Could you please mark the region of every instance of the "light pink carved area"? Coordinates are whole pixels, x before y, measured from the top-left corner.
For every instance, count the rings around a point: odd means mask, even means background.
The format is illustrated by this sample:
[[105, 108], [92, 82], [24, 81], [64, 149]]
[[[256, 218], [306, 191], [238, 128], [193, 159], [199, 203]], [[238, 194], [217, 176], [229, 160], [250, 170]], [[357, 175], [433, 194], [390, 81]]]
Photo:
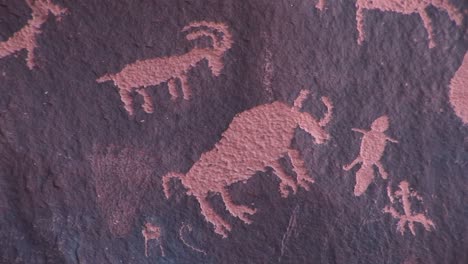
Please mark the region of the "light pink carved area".
[[165, 254], [160, 237], [161, 237], [161, 228], [158, 226], [150, 223], [146, 223], [142, 231], [142, 235], [144, 236], [145, 244], [145, 256], [148, 257], [148, 242], [151, 240], [157, 240], [161, 253], [162, 256], [165, 256]]
[[[209, 192], [220, 193], [228, 212], [248, 224], [252, 221], [245, 216], [254, 214], [256, 210], [242, 205], [238, 205], [233, 202], [227, 188], [232, 184], [238, 182], [245, 182], [257, 172], [262, 171], [267, 167], [271, 167], [280, 179], [280, 192], [283, 197], [289, 196], [288, 186], [295, 194], [299, 185], [307, 190], [313, 181], [308, 175], [305, 165], [298, 150], [291, 148], [291, 144], [295, 130], [298, 126], [314, 137], [317, 144], [321, 144], [329, 139], [329, 134], [322, 128], [327, 124], [317, 120], [309, 114], [299, 111], [308, 92], [302, 91], [293, 107], [281, 102], [276, 102], [255, 107], [236, 115], [226, 131], [222, 134], [222, 138], [213, 149], [202, 154], [200, 158], [186, 174], [170, 172], [162, 178], [165, 195], [169, 197], [169, 182], [171, 178], [179, 178], [187, 190], [187, 194], [195, 196], [201, 206], [201, 212], [207, 221], [215, 225], [215, 232], [225, 237], [231, 229], [231, 225], [219, 216], [206, 199]], [[289, 156], [294, 170], [297, 175], [297, 183], [284, 170], [278, 160], [285, 156]], [[328, 120], [332, 113], [332, 106], [328, 105], [329, 109], [322, 120]]]
[[422, 204], [423, 200], [422, 198], [418, 193], [414, 191], [410, 191], [409, 184], [406, 180], [399, 183], [399, 189], [393, 195], [389, 185], [388, 189], [389, 197], [392, 205], [397, 201], [401, 201], [403, 208], [403, 214], [401, 214], [392, 206], [386, 206], [382, 212], [391, 214], [393, 218], [399, 219], [397, 226], [397, 230], [403, 235], [405, 231], [405, 227], [407, 223], [412, 234], [416, 235], [414, 227], [414, 223], [421, 223], [427, 231], [431, 231], [431, 228], [435, 229], [435, 224], [425, 215], [421, 213], [416, 214], [412, 212], [411, 207], [411, 199], [418, 199]]
[[[231, 34], [227, 26], [221, 23], [207, 22], [193, 22], [183, 28], [183, 31], [196, 30], [185, 37], [189, 40], [194, 40], [203, 37], [209, 37], [212, 41], [212, 47], [206, 48], [195, 48], [185, 54], [137, 61], [127, 65], [118, 73], [114, 74], [107, 74], [97, 79], [97, 82], [113, 81], [118, 89], [126, 110], [130, 115], [134, 114], [133, 100], [130, 93], [135, 90], [143, 97], [144, 101], [143, 108], [145, 112], [152, 113], [154, 109], [152, 98], [145, 89], [150, 86], [158, 85], [167, 82], [169, 92], [173, 101], [179, 97], [176, 82], [178, 79], [182, 91], [184, 100], [189, 100], [191, 94], [191, 90], [188, 83], [188, 72], [200, 62], [206, 60], [212, 73], [216, 77], [220, 75], [224, 65], [222, 58], [224, 53], [231, 48], [233, 42]], [[210, 31], [215, 31], [223, 34], [222, 39]]]
[[118, 236], [122, 236], [128, 233], [132, 226], [138, 207], [142, 195], [146, 189], [151, 174], [153, 170], [152, 166], [153, 162], [146, 153], [129, 148], [119, 148], [111, 145], [108, 149], [101, 150], [95, 147], [94, 152], [89, 158], [95, 182], [95, 186], [98, 206], [112, 234]]
[[327, 0], [318, 0], [317, 5], [316, 3], [316, 8], [320, 10], [321, 11], [323, 11], [325, 7], [326, 1]]
[[34, 51], [37, 46], [37, 36], [42, 32], [41, 29], [42, 25], [46, 22], [50, 12], [60, 21], [60, 15], [64, 14], [67, 10], [54, 4], [49, 0], [25, 0], [32, 11], [32, 17], [23, 28], [16, 32], [5, 42], [0, 42], [0, 58], [3, 58], [24, 49], [28, 50], [26, 60], [28, 68], [31, 69], [35, 66], [34, 55]]
[[192, 232], [192, 226], [188, 224], [182, 224], [182, 225], [179, 230], [179, 237], [182, 242], [188, 247], [197, 252], [201, 253], [205, 255], [207, 255], [206, 251], [205, 251], [194, 246], [187, 242], [185, 238], [184, 237], [184, 230], [189, 231], [187, 232]]
[[463, 123], [468, 124], [468, 53], [466, 53], [463, 60], [462, 64], [455, 74], [450, 83], [450, 91], [449, 98], [455, 112], [461, 119]]
[[354, 190], [354, 194], [358, 196], [362, 195], [367, 189], [374, 177], [374, 173], [373, 166], [375, 165], [378, 169], [382, 178], [387, 180], [388, 175], [380, 161], [383, 155], [387, 141], [398, 143], [397, 141], [385, 135], [384, 132], [388, 129], [389, 125], [388, 116], [381, 116], [372, 123], [370, 131], [359, 129], [351, 129], [364, 135], [362, 139], [359, 156], [350, 164], [343, 167], [344, 170], [348, 171], [360, 162], [362, 165], [356, 174], [356, 184]]
[[356, 6], [357, 10], [356, 13], [357, 29], [359, 34], [357, 43], [361, 45], [365, 38], [364, 21], [364, 10], [379, 10], [385, 12], [394, 12], [407, 15], [417, 13], [421, 18], [428, 35], [429, 41], [429, 48], [432, 48], [436, 46], [434, 39], [434, 34], [431, 20], [427, 12], [427, 8], [431, 5], [448, 13], [450, 19], [456, 23], [456, 25], [461, 26], [463, 19], [463, 15], [456, 7], [451, 4], [449, 0], [356, 0]]

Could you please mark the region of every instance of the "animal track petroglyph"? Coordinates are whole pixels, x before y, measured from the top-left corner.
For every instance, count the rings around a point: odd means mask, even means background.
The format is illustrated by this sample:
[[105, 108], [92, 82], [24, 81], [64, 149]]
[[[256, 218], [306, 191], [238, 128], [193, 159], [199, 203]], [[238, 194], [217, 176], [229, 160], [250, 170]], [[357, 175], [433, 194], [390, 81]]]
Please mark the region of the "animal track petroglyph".
[[[144, 98], [143, 108], [145, 112], [152, 113], [154, 108], [151, 96], [145, 89], [150, 86], [155, 86], [167, 82], [169, 92], [173, 101], [179, 97], [177, 89], [176, 80], [179, 80], [184, 100], [189, 100], [191, 93], [188, 81], [188, 72], [200, 62], [206, 60], [212, 73], [216, 77], [220, 75], [224, 66], [223, 59], [223, 54], [233, 45], [232, 37], [227, 26], [221, 23], [207, 22], [202, 21], [200, 22], [193, 22], [186, 26], [182, 31], [197, 30], [186, 35], [187, 40], [194, 40], [203, 37], [208, 37], [212, 39], [211, 48], [195, 48], [185, 54], [137, 61], [127, 65], [118, 73], [114, 74], [107, 74], [97, 79], [97, 82], [113, 81], [119, 90], [119, 94], [127, 112], [132, 116], [134, 113], [133, 100], [131, 96], [131, 91], [135, 90]], [[221, 39], [211, 31], [222, 33], [223, 35]]]
[[35, 66], [35, 62], [34, 51], [37, 47], [37, 36], [42, 32], [40, 27], [47, 21], [50, 11], [59, 21], [61, 15], [65, 13], [68, 10], [60, 7], [54, 4], [49, 0], [25, 0], [32, 11], [32, 17], [23, 28], [16, 32], [6, 41], [0, 43], [0, 58], [6, 57], [24, 49], [28, 50], [26, 60], [28, 68], [31, 69]]
[[389, 125], [388, 116], [381, 116], [372, 123], [370, 131], [359, 129], [351, 129], [354, 131], [362, 133], [364, 135], [362, 139], [359, 156], [350, 164], [343, 167], [344, 170], [348, 171], [353, 167], [359, 163], [363, 164], [356, 174], [356, 184], [354, 190], [354, 194], [358, 196], [362, 195], [367, 189], [374, 177], [374, 173], [373, 166], [375, 165], [378, 169], [383, 179], [387, 179], [388, 175], [380, 161], [383, 155], [387, 141], [398, 143], [397, 141], [385, 135], [384, 132], [388, 129]]
[[[258, 171], [263, 171], [268, 166], [272, 168], [281, 181], [280, 186], [280, 192], [283, 197], [289, 196], [288, 186], [295, 194], [299, 185], [307, 190], [313, 181], [308, 175], [305, 165], [298, 150], [291, 148], [291, 141], [294, 136], [295, 130], [298, 126], [314, 137], [317, 144], [322, 144], [331, 136], [322, 128], [330, 121], [333, 106], [327, 98], [321, 98], [329, 110], [319, 122], [309, 114], [300, 111], [303, 102], [309, 93], [303, 89], [292, 107], [282, 102], [275, 102], [255, 107], [235, 116], [228, 128], [222, 135], [222, 139], [217, 143], [213, 149], [202, 154], [200, 158], [186, 174], [171, 172], [163, 177], [163, 185], [166, 198], [170, 195], [169, 182], [171, 178], [179, 178], [187, 190], [187, 194], [195, 196], [201, 206], [201, 212], [207, 221], [215, 225], [215, 232], [226, 237], [232, 226], [217, 214], [207, 200], [208, 192], [220, 193], [228, 211], [234, 216], [246, 223], [252, 223], [245, 215], [253, 215], [256, 210], [243, 205], [238, 205], [233, 202], [227, 188], [233, 183], [246, 181]], [[297, 176], [297, 183], [285, 171], [278, 160], [288, 154]]]
[[357, 29], [359, 34], [358, 39], [358, 43], [361, 45], [365, 38], [364, 21], [364, 10], [377, 10], [385, 12], [394, 12], [407, 15], [417, 13], [421, 18], [428, 35], [429, 43], [429, 47], [432, 48], [436, 46], [434, 39], [434, 34], [431, 20], [427, 12], [427, 8], [431, 5], [439, 9], [444, 10], [448, 13], [449, 18], [459, 26], [462, 24], [463, 14], [457, 10], [457, 8], [451, 4], [449, 0], [356, 0], [356, 7], [357, 8], [356, 15]]
[[449, 98], [455, 112], [461, 119], [463, 123], [468, 124], [468, 53], [466, 53], [463, 60], [462, 64], [455, 74], [450, 83], [450, 91]]
[[409, 184], [406, 180], [399, 183], [399, 190], [392, 194], [392, 193], [389, 185], [388, 190], [388, 196], [392, 204], [393, 205], [396, 201], [400, 200], [403, 206], [403, 212], [405, 213], [401, 214], [392, 206], [386, 206], [382, 212], [391, 214], [393, 218], [399, 219], [397, 226], [397, 230], [403, 235], [405, 231], [405, 227], [407, 223], [412, 234], [416, 235], [414, 227], [414, 222], [422, 224], [427, 231], [431, 231], [431, 228], [435, 229], [435, 225], [425, 214], [417, 213], [419, 214], [414, 214], [411, 209], [411, 198], [414, 198], [418, 200], [422, 203], [423, 201], [422, 197], [418, 195], [418, 193], [414, 191], [410, 191]]
[[148, 257], [148, 242], [151, 240], [157, 240], [157, 242], [161, 251], [161, 255], [165, 257], [165, 254], [160, 237], [161, 237], [161, 229], [159, 226], [151, 224], [152, 223], [146, 223], [143, 230], [142, 231], [142, 235], [144, 236], [145, 244], [145, 256]]

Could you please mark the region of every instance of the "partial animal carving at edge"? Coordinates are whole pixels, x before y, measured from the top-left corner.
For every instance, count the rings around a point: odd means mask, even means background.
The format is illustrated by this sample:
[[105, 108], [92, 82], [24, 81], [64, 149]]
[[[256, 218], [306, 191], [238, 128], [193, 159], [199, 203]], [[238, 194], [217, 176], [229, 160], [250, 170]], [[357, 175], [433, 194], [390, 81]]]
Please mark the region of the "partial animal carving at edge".
[[461, 119], [463, 123], [468, 124], [468, 53], [466, 53], [463, 60], [462, 64], [455, 74], [450, 83], [450, 91], [449, 98], [455, 112]]
[[[293, 107], [281, 102], [275, 102], [255, 107], [235, 116], [229, 127], [222, 135], [222, 139], [215, 145], [213, 149], [202, 154], [200, 158], [186, 174], [171, 172], [163, 177], [163, 186], [166, 197], [170, 196], [169, 182], [171, 178], [179, 178], [187, 190], [187, 194], [195, 196], [200, 205], [201, 211], [206, 220], [214, 225], [216, 233], [225, 237], [231, 229], [231, 225], [215, 212], [207, 199], [208, 192], [220, 193], [227, 210], [236, 217], [248, 224], [252, 221], [245, 215], [253, 215], [256, 210], [243, 205], [238, 205], [233, 202], [228, 190], [229, 186], [237, 182], [245, 182], [257, 172], [262, 171], [268, 166], [272, 168], [281, 181], [280, 186], [280, 192], [283, 197], [289, 196], [289, 187], [295, 194], [299, 185], [309, 191], [309, 184], [315, 182], [308, 175], [305, 165], [298, 150], [291, 148], [291, 144], [295, 130], [298, 126], [314, 137], [316, 144], [322, 144], [331, 137], [323, 128], [330, 121], [333, 107], [328, 98], [321, 98], [328, 110], [320, 122], [309, 114], [300, 111], [303, 102], [309, 93], [303, 90], [295, 101]], [[279, 161], [284, 155], [288, 156], [297, 175], [297, 183], [285, 171]]]
[[427, 12], [427, 8], [431, 5], [439, 9], [444, 10], [448, 13], [450, 19], [455, 22], [457, 26], [461, 26], [463, 19], [463, 15], [456, 7], [451, 4], [449, 0], [394, 0], [356, 0], [356, 7], [357, 8], [356, 15], [357, 29], [359, 34], [358, 39], [358, 44], [362, 44], [365, 38], [364, 21], [364, 10], [379, 10], [385, 12], [395, 12], [408, 15], [410, 14], [417, 13], [421, 18], [428, 35], [429, 43], [429, 48], [432, 48], [436, 46], [432, 24], [431, 20]]
[[[179, 97], [176, 82], [178, 79], [182, 91], [184, 100], [188, 100], [191, 96], [191, 91], [188, 81], [188, 72], [200, 62], [206, 60], [211, 71], [214, 76], [219, 76], [224, 66], [222, 58], [224, 53], [231, 48], [233, 42], [231, 34], [227, 26], [221, 23], [207, 22], [202, 21], [200, 22], [193, 22], [184, 27], [182, 31], [197, 30], [186, 35], [187, 40], [194, 40], [203, 37], [209, 37], [212, 41], [212, 47], [206, 48], [195, 48], [185, 54], [137, 61], [127, 65], [118, 73], [114, 74], [107, 74], [97, 79], [98, 83], [112, 80], [119, 90], [120, 96], [126, 110], [130, 115], [134, 114], [133, 100], [130, 93], [135, 90], [142, 96], [144, 101], [143, 106], [144, 111], [148, 113], [152, 113], [154, 108], [151, 96], [146, 90], [147, 87], [152, 86], [159, 85], [167, 82], [169, 92], [173, 101]], [[212, 31], [216, 31], [223, 34], [222, 38], [218, 38]]]
[[161, 229], [159, 226], [151, 224], [152, 223], [146, 223], [143, 230], [142, 231], [142, 235], [144, 236], [145, 242], [145, 256], [148, 257], [148, 241], [153, 240], [157, 240], [161, 253], [162, 256], [165, 256], [164, 248], [163, 248], [161, 240]]
[[392, 204], [396, 202], [394, 201], [400, 200], [403, 206], [404, 213], [400, 214], [393, 206], [386, 206], [382, 212], [391, 214], [393, 218], [399, 219], [397, 230], [403, 235], [405, 231], [405, 227], [407, 223], [412, 234], [416, 235], [414, 227], [415, 222], [421, 223], [427, 231], [431, 231], [431, 228], [435, 229], [435, 225], [432, 220], [428, 218], [425, 214], [420, 213], [414, 214], [411, 209], [411, 203], [410, 199], [415, 198], [421, 202], [423, 201], [422, 197], [418, 195], [416, 191], [410, 191], [409, 184], [406, 180], [399, 183], [399, 189], [393, 195], [389, 185], [387, 190], [389, 198]]
[[25, 0], [32, 11], [32, 17], [23, 28], [16, 32], [6, 41], [0, 43], [0, 59], [11, 55], [26, 48], [27, 52], [26, 62], [29, 69], [33, 69], [35, 65], [34, 51], [37, 47], [37, 36], [42, 33], [41, 29], [42, 25], [46, 22], [50, 11], [59, 21], [62, 14], [66, 13], [67, 9], [59, 7], [60, 6], [54, 4], [49, 0]]
[[348, 171], [359, 163], [363, 164], [356, 174], [356, 184], [354, 190], [354, 194], [358, 196], [362, 195], [367, 189], [374, 177], [374, 173], [373, 166], [375, 165], [378, 169], [383, 179], [387, 179], [388, 175], [380, 161], [383, 155], [387, 141], [397, 143], [399, 142], [385, 135], [384, 133], [389, 127], [388, 116], [381, 116], [372, 123], [370, 131], [359, 129], [351, 129], [354, 131], [362, 133], [363, 135], [359, 156], [350, 164], [343, 167], [344, 170]]

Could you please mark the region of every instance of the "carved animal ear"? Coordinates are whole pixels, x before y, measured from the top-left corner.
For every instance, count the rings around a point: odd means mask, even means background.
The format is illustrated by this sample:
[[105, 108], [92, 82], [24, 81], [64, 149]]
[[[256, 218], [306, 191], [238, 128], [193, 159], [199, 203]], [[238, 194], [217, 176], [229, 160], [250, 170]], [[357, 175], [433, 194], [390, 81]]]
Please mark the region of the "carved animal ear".
[[303, 101], [306, 99], [310, 92], [308, 90], [302, 89], [304, 90], [301, 90], [299, 95], [298, 96], [295, 100], [294, 103], [294, 107], [298, 109], [301, 109], [303, 104]]

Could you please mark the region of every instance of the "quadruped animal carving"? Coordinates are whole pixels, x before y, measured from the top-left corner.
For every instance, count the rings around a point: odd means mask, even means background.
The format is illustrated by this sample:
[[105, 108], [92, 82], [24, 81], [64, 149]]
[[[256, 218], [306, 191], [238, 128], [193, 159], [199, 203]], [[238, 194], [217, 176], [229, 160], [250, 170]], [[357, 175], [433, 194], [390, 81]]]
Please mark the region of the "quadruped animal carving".
[[37, 36], [42, 33], [41, 27], [47, 20], [50, 12], [59, 20], [61, 15], [67, 12], [67, 9], [66, 9], [54, 4], [49, 0], [26, 0], [26, 2], [32, 11], [32, 18], [28, 20], [27, 25], [26, 25], [18, 31], [13, 34], [8, 40], [0, 43], [0, 58], [4, 58], [24, 49], [27, 50], [26, 62], [29, 69], [33, 69], [35, 66], [35, 62], [34, 51], [37, 46]]
[[160, 248], [161, 254], [162, 256], [166, 256], [165, 255], [164, 249], [160, 240], [161, 234], [161, 228], [158, 226], [150, 223], [146, 223], [143, 230], [142, 229], [142, 234], [144, 238], [145, 242], [145, 256], [148, 257], [148, 241], [153, 240], [157, 240], [158, 243]]
[[399, 219], [397, 226], [397, 230], [403, 235], [405, 231], [405, 227], [407, 223], [412, 234], [416, 235], [414, 227], [415, 222], [421, 223], [427, 231], [431, 231], [431, 228], [435, 229], [435, 225], [432, 220], [428, 218], [425, 214], [420, 213], [414, 214], [411, 209], [411, 198], [415, 198], [421, 202], [423, 202], [422, 197], [416, 192], [410, 190], [408, 181], [401, 181], [399, 185], [399, 190], [393, 194], [389, 185], [387, 191], [390, 200], [393, 205], [398, 198], [400, 198], [403, 208], [404, 213], [400, 214], [393, 206], [386, 206], [382, 212], [391, 214], [393, 218]]
[[436, 46], [434, 39], [434, 34], [431, 20], [427, 12], [427, 8], [431, 5], [439, 9], [444, 10], [448, 13], [449, 18], [456, 23], [457, 27], [461, 25], [463, 20], [463, 15], [454, 5], [450, 3], [450, 0], [356, 0], [356, 6], [357, 10], [356, 13], [357, 29], [359, 34], [357, 42], [361, 45], [365, 38], [364, 21], [364, 10], [379, 10], [385, 12], [394, 12], [407, 15], [417, 13], [421, 18], [428, 35], [429, 43], [429, 48], [432, 48]]
[[[308, 175], [305, 165], [298, 150], [291, 148], [291, 143], [296, 128], [300, 127], [314, 137], [316, 144], [322, 144], [331, 137], [323, 128], [330, 121], [333, 107], [329, 99], [325, 97], [321, 98], [328, 110], [322, 119], [318, 121], [309, 114], [300, 111], [303, 102], [308, 95], [308, 91], [303, 90], [295, 101], [293, 107], [281, 102], [274, 102], [269, 104], [261, 105], [245, 111], [235, 116], [229, 127], [222, 135], [222, 139], [215, 145], [213, 149], [202, 154], [200, 158], [186, 174], [171, 172], [163, 177], [164, 193], [168, 199], [170, 195], [170, 188], [169, 184], [171, 178], [179, 178], [187, 190], [187, 194], [192, 195], [198, 200], [202, 213], [206, 220], [214, 225], [216, 233], [224, 237], [231, 229], [231, 225], [217, 214], [207, 200], [208, 192], [220, 193], [227, 210], [236, 217], [248, 224], [252, 221], [245, 215], [252, 215], [257, 211], [243, 205], [238, 205], [233, 202], [227, 188], [232, 184], [238, 182], [245, 182], [258, 171], [262, 171], [268, 166], [272, 168], [281, 181], [280, 186], [280, 192], [283, 197], [289, 196], [288, 186], [295, 194], [299, 185], [309, 191], [309, 184], [314, 182]], [[285, 155], [289, 155], [293, 168], [297, 175], [297, 183], [285, 171], [278, 160]]]
[[464, 124], [468, 124], [468, 53], [466, 53], [463, 60], [462, 64], [455, 74], [450, 83], [450, 91], [449, 95], [450, 101], [456, 114], [460, 117]]
[[373, 166], [375, 165], [378, 169], [383, 179], [387, 179], [388, 175], [380, 162], [386, 145], [386, 140], [395, 143], [399, 142], [385, 135], [384, 132], [388, 129], [389, 125], [388, 116], [383, 116], [378, 118], [372, 123], [370, 131], [352, 128], [352, 130], [364, 134], [363, 135], [359, 156], [350, 164], [343, 167], [344, 170], [348, 171], [359, 163], [363, 164], [356, 174], [356, 184], [354, 190], [354, 194], [358, 196], [362, 195], [367, 189], [370, 184], [373, 180], [374, 176]]
[[[135, 114], [131, 94], [134, 89], [144, 98], [143, 108], [145, 112], [152, 113], [154, 108], [151, 96], [146, 90], [147, 87], [152, 86], [159, 85], [167, 82], [169, 92], [173, 101], [179, 97], [177, 89], [176, 81], [179, 80], [184, 100], [189, 100], [191, 94], [191, 90], [188, 81], [188, 72], [200, 62], [206, 60], [211, 71], [214, 76], [219, 76], [224, 66], [222, 58], [224, 53], [231, 48], [233, 42], [231, 33], [226, 25], [222, 23], [218, 23], [201, 21], [202, 22], [193, 22], [183, 28], [183, 32], [195, 29], [195, 31], [186, 35], [187, 40], [194, 40], [203, 37], [209, 37], [212, 41], [212, 47], [195, 48], [185, 54], [137, 61], [127, 65], [118, 73], [114, 74], [106, 74], [96, 80], [99, 83], [112, 80], [119, 90], [120, 96], [126, 110], [131, 115]], [[211, 31], [216, 31], [224, 35], [220, 38]]]

